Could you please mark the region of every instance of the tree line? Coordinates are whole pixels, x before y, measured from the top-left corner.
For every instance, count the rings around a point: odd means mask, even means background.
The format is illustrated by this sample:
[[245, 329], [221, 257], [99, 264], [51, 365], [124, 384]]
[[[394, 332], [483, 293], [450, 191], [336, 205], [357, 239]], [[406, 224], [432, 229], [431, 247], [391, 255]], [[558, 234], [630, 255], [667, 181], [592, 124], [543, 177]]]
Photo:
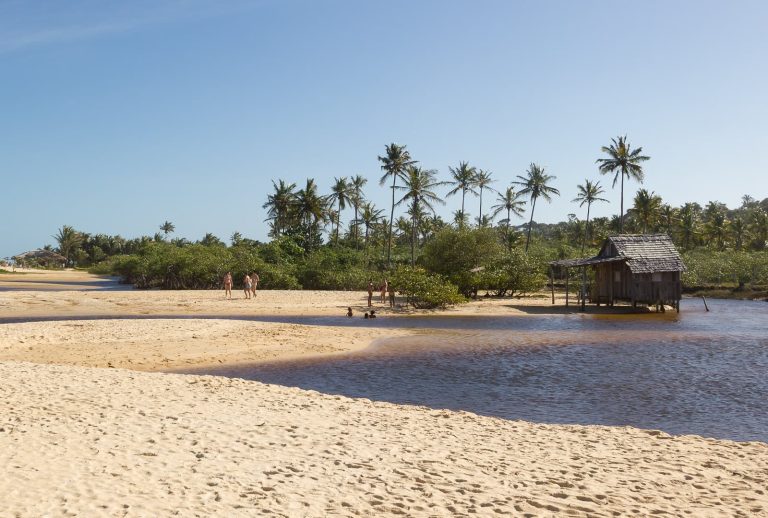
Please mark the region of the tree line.
[[[56, 233], [57, 250], [72, 265], [89, 266], [107, 262], [117, 273], [121, 256], [122, 273], [129, 277], [126, 264], [145, 264], [135, 259], [159, 253], [169, 256], [211, 249], [225, 249], [232, 256], [243, 256], [242, 250], [254, 250], [260, 267], [275, 268], [275, 286], [288, 287], [363, 288], [369, 277], [406, 265], [449, 280], [466, 296], [481, 288], [506, 293], [505, 282], [491, 287], [488, 271], [499, 271], [499, 257], [520, 262], [521, 254], [526, 257], [526, 265], [540, 274], [548, 260], [594, 254], [604, 238], [614, 233], [668, 233], [683, 252], [702, 250], [764, 251], [768, 240], [768, 198], [761, 201], [745, 195], [740, 206], [732, 209], [714, 200], [702, 206], [694, 201], [675, 208], [663, 202], [660, 195], [643, 188], [637, 190], [629, 208], [624, 210], [625, 182], [644, 182], [643, 164], [649, 160], [640, 146], [634, 149], [623, 135], [601, 148], [602, 155], [596, 159], [596, 173], [612, 177], [612, 187], [620, 187], [620, 214], [610, 217], [590, 218], [593, 203], [607, 203], [605, 189], [597, 178], [587, 178], [575, 187], [573, 201], [583, 212], [583, 218], [572, 212], [564, 222], [543, 225], [534, 221], [537, 202], [561, 195], [554, 185], [556, 178], [534, 161], [508, 185], [498, 189], [493, 173], [464, 161], [449, 169], [445, 178], [415, 160], [405, 145], [389, 144], [378, 158], [381, 174], [377, 183], [391, 191], [391, 204], [381, 209], [366, 197], [368, 179], [361, 175], [334, 178], [330, 191], [322, 194], [315, 180], [309, 177], [301, 187], [280, 179], [272, 181], [272, 190], [265, 202], [270, 243], [260, 243], [235, 232], [229, 237], [229, 247], [218, 237], [208, 233], [196, 242], [172, 237], [176, 225], [166, 220], [154, 235], [127, 240], [119, 236], [85, 234], [65, 225]], [[448, 240], [461, 247], [482, 246], [473, 262], [459, 262], [448, 267], [487, 272], [470, 280], [459, 278], [467, 272], [441, 270], [429, 257], [430, 244]], [[174, 280], [174, 267], [167, 266], [161, 282], [157, 271], [137, 284], [167, 287], [190, 287], [191, 275], [184, 281]], [[436, 207], [455, 197], [458, 207], [448, 222], [436, 213]], [[343, 269], [349, 274], [345, 280], [319, 272], [317, 267]], [[470, 219], [471, 201], [476, 199], [477, 215]], [[204, 286], [218, 282], [212, 278]]]

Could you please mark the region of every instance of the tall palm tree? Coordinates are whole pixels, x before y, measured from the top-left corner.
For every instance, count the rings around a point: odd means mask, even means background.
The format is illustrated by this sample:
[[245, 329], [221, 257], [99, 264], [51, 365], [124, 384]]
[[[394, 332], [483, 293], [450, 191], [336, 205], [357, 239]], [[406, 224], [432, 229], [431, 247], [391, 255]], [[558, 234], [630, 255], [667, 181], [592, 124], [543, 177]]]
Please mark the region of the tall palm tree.
[[307, 241], [306, 248], [309, 250], [312, 246], [313, 229], [318, 228], [318, 223], [327, 219], [327, 200], [318, 194], [317, 186], [313, 178], [309, 178], [306, 182], [306, 186], [296, 193], [295, 204], [295, 208], [297, 215], [306, 226], [307, 234]]
[[600, 158], [595, 162], [599, 164], [599, 170], [601, 174], [605, 174], [614, 173], [613, 185], [614, 189], [618, 179], [621, 178], [621, 208], [619, 224], [619, 233], [623, 233], [624, 206], [623, 202], [624, 188], [624, 177], [628, 179], [632, 178], [642, 183], [644, 174], [641, 163], [650, 159], [650, 157], [642, 155], [642, 147], [634, 149], [627, 143], [626, 135], [612, 139], [612, 144], [609, 146], [604, 146], [600, 149], [609, 156], [606, 158]]
[[175, 231], [175, 227], [171, 222], [167, 221], [166, 221], [160, 226], [160, 230], [165, 234], [165, 238], [167, 241], [168, 235], [169, 233], [173, 233]]
[[517, 192], [511, 186], [506, 189], [504, 193], [499, 192], [497, 198], [498, 204], [491, 207], [495, 210], [492, 214], [494, 217], [503, 211], [507, 211], [506, 226], [506, 240], [508, 248], [511, 248], [510, 231], [512, 213], [520, 218], [523, 214], [526, 201], [521, 199], [521, 193]]
[[294, 191], [296, 187], [295, 183], [288, 184], [283, 180], [279, 180], [278, 184], [272, 181], [274, 192], [267, 197], [267, 201], [263, 206], [268, 212], [268, 220], [272, 220], [273, 237], [279, 237], [289, 222], [294, 204], [296, 195]]
[[341, 211], [345, 209], [348, 202], [350, 203], [351, 187], [345, 176], [340, 178], [334, 178], [334, 183], [331, 194], [328, 198], [329, 204], [337, 203], [336, 220], [335, 241], [338, 245], [340, 220]]
[[356, 248], [359, 248], [359, 231], [358, 214], [360, 206], [364, 201], [363, 187], [367, 183], [367, 179], [359, 174], [350, 179], [350, 200], [354, 209], [353, 236]]
[[578, 192], [576, 197], [571, 202], [578, 202], [581, 208], [586, 202], [587, 206], [587, 214], [583, 239], [582, 241], [581, 252], [583, 254], [585, 246], [588, 236], [591, 204], [597, 201], [607, 202], [607, 200], [599, 196], [604, 193], [604, 189], [600, 185], [599, 181], [593, 183], [593, 182], [585, 178], [585, 183], [582, 185], [577, 185]]
[[481, 227], [485, 226], [485, 221], [483, 217], [482, 205], [484, 188], [493, 191], [489, 184], [496, 182], [492, 178], [492, 173], [489, 171], [481, 170], [477, 170], [474, 180], [474, 184], [479, 190], [479, 208], [478, 225]]
[[75, 259], [76, 254], [83, 244], [83, 237], [81, 233], [75, 230], [71, 225], [63, 225], [53, 237], [58, 243], [58, 253], [65, 257], [67, 261], [67, 264], [71, 264]]
[[761, 208], [757, 208], [751, 213], [750, 232], [754, 237], [753, 242], [756, 249], [761, 250], [765, 249], [768, 244], [768, 213]]
[[547, 184], [556, 178], [555, 176], [547, 175], [543, 167], [541, 167], [534, 163], [531, 163], [527, 172], [527, 176], [517, 176], [520, 180], [511, 183], [524, 187], [520, 190], [520, 194], [529, 195], [532, 204], [531, 214], [528, 228], [525, 251], [527, 253], [529, 246], [536, 201], [540, 197], [547, 201], [551, 201], [551, 195], [560, 195], [559, 190]]
[[461, 192], [461, 211], [462, 217], [458, 221], [460, 227], [463, 226], [465, 211], [465, 197], [467, 192], [477, 195], [475, 179], [477, 173], [477, 169], [466, 162], [460, 162], [458, 167], [449, 169], [452, 179], [449, 183], [455, 187], [447, 193], [447, 196], [451, 196]]
[[404, 181], [404, 186], [397, 188], [405, 193], [397, 203], [399, 205], [405, 202], [410, 202], [409, 211], [411, 215], [411, 260], [412, 266], [415, 265], [415, 253], [416, 233], [420, 214], [422, 209], [428, 210], [434, 214], [434, 204], [439, 203], [444, 204], [443, 199], [433, 190], [446, 183], [436, 180], [437, 171], [433, 170], [426, 170], [416, 166], [412, 165], [408, 167]]
[[380, 185], [384, 185], [390, 178], [392, 182], [392, 198], [391, 211], [389, 223], [389, 230], [387, 238], [387, 266], [391, 265], [392, 230], [395, 202], [395, 192], [398, 178], [404, 179], [405, 174], [408, 167], [417, 163], [411, 157], [405, 146], [392, 143], [385, 147], [385, 156], [378, 156], [378, 160], [382, 163], [381, 168], [384, 172], [380, 180]]

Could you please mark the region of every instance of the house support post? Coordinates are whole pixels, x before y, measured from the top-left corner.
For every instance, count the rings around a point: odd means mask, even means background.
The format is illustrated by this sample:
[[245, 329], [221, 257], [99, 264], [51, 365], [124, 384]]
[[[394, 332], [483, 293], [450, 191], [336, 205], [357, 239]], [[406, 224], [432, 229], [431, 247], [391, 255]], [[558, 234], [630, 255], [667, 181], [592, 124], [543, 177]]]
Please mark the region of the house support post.
[[581, 292], [582, 290], [581, 307], [581, 311], [585, 311], [586, 291], [586, 267], [582, 265], [582, 287]]
[[569, 305], [569, 274], [570, 268], [566, 268], [566, 283], [565, 288], [566, 294], [565, 292], [566, 300], [566, 307], [570, 306]]
[[554, 306], [555, 302], [554, 281], [554, 266], [550, 265], [550, 275], [551, 293], [551, 297], [552, 303]]

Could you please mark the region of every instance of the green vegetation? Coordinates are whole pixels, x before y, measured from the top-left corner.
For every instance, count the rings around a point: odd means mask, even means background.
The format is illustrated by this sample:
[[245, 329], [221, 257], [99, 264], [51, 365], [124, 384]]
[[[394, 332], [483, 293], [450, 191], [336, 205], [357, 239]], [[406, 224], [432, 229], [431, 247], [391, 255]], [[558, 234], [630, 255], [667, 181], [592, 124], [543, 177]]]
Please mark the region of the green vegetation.
[[[599, 159], [595, 173], [613, 174], [614, 187], [621, 180], [621, 209], [617, 216], [590, 218], [591, 204], [606, 201], [600, 182], [587, 178], [581, 185], [555, 186], [556, 178], [534, 163], [510, 185], [495, 191], [491, 173], [463, 162], [449, 169], [450, 176], [443, 181], [438, 171], [422, 167], [403, 145], [389, 144], [378, 158], [382, 172], [379, 184], [393, 191], [389, 216], [365, 197], [366, 177], [337, 177], [326, 195], [311, 177], [300, 190], [296, 184], [276, 179], [266, 200], [270, 243], [257, 242], [234, 231], [228, 245], [210, 232], [194, 243], [183, 238], [170, 239], [177, 226], [166, 220], [155, 235], [131, 239], [115, 236], [85, 234], [65, 224], [54, 237], [69, 266], [91, 267], [94, 272], [116, 274], [140, 288], [192, 289], [219, 288], [223, 274], [230, 270], [237, 284], [246, 273], [258, 271], [263, 288], [364, 290], [370, 280], [377, 286], [387, 277], [417, 307], [437, 307], [455, 303], [483, 292], [501, 297], [534, 292], [545, 285], [549, 261], [596, 254], [606, 236], [619, 233], [668, 233], [677, 245], [689, 270], [683, 275], [686, 286], [698, 289], [764, 290], [768, 283], [768, 201], [745, 196], [740, 207], [731, 209], [714, 200], [702, 207], [694, 201], [675, 208], [665, 203], [659, 194], [640, 188], [633, 197], [633, 206], [624, 211], [624, 177], [642, 182], [645, 174], [640, 164], [650, 159], [629, 145], [625, 137], [618, 137], [602, 150], [608, 157]], [[536, 201], [560, 195], [560, 190], [573, 194], [573, 203], [586, 208], [584, 221], [572, 213], [560, 223], [544, 224], [534, 221]], [[447, 222], [435, 213], [435, 207], [455, 194], [457, 198], [453, 221]], [[478, 197], [478, 213], [471, 218], [467, 194]], [[493, 196], [496, 202], [487, 203], [487, 196]], [[482, 212], [490, 204], [490, 213]]]

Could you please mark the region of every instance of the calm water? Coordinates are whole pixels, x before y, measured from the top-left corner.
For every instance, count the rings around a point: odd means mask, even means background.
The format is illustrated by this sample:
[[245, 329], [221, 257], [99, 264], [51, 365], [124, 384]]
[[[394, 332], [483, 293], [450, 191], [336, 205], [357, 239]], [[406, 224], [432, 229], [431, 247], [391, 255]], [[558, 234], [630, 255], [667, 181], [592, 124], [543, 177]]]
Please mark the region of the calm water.
[[204, 371], [211, 374], [225, 375], [374, 400], [471, 411], [480, 414], [539, 422], [620, 425], [658, 429], [677, 434], [693, 434], [721, 438], [768, 441], [768, 302], [709, 301], [711, 312], [706, 313], [700, 299], [683, 300], [682, 313], [598, 316], [581, 314], [514, 317], [418, 317], [369, 321], [327, 318], [303, 319], [310, 324], [407, 327], [424, 330], [424, 336], [382, 340], [363, 352], [341, 356]]

